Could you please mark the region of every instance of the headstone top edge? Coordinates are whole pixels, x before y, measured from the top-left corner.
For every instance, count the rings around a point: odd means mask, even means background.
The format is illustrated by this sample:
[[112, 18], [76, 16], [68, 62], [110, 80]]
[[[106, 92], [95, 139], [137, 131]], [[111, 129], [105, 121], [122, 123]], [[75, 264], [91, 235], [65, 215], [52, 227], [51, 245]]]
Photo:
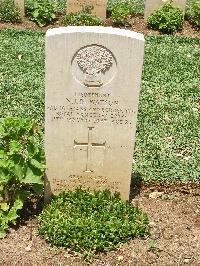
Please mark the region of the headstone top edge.
[[127, 37], [144, 41], [144, 36], [143, 34], [128, 30], [110, 27], [92, 26], [69, 26], [67, 27], [62, 27], [50, 29], [46, 32], [46, 37], [49, 37], [62, 34], [79, 33], [95, 33], [104, 34], [117, 35], [125, 37]]

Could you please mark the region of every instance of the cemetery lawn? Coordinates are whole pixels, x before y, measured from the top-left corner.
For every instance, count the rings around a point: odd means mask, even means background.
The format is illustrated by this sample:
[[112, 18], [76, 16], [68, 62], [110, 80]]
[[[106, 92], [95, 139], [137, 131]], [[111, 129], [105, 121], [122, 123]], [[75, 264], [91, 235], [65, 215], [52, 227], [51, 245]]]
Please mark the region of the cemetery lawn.
[[[199, 130], [200, 120], [199, 110], [200, 98], [200, 93], [199, 86], [200, 78], [199, 71], [200, 39], [194, 38], [163, 35], [164, 36], [146, 36], [145, 56], [138, 119], [135, 151], [134, 158], [134, 178], [148, 182], [169, 182], [199, 182], [200, 178], [200, 159], [199, 144], [200, 134]], [[0, 95], [2, 96], [0, 100], [0, 117], [13, 116], [32, 118], [43, 126], [44, 120], [44, 33], [26, 30], [6, 29], [1, 29], [0, 32], [1, 51], [0, 56]]]

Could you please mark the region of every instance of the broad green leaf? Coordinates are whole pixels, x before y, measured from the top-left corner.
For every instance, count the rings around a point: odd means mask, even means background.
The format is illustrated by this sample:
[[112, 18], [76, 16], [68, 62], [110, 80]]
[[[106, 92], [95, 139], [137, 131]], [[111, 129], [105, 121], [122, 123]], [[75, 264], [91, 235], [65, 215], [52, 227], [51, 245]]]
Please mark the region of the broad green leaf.
[[43, 191], [43, 184], [33, 184], [33, 188], [34, 190], [37, 194], [41, 194]]
[[39, 14], [38, 10], [35, 10], [32, 14], [33, 17], [36, 18], [37, 18]]
[[12, 178], [12, 175], [9, 174], [8, 171], [5, 170], [0, 168], [0, 184], [4, 184], [9, 182]]
[[11, 157], [7, 157], [6, 161], [5, 159], [4, 162], [5, 168], [7, 168], [7, 170], [11, 170], [14, 166], [16, 162], [13, 160], [12, 155]]
[[0, 203], [0, 209], [2, 209], [4, 211], [8, 211], [9, 210], [9, 206], [5, 201], [4, 203]]
[[20, 151], [22, 148], [22, 146], [19, 142], [15, 141], [10, 141], [10, 150], [9, 155], [10, 155], [20, 152]]
[[0, 149], [0, 159], [3, 159], [5, 154], [4, 150]]
[[13, 169], [12, 171], [17, 178], [21, 181], [23, 179], [26, 172], [26, 165], [22, 163], [20, 164], [18, 164], [14, 165]]
[[27, 146], [27, 150], [30, 157], [33, 157], [38, 151], [38, 147], [31, 141], [30, 141]]
[[7, 218], [8, 221], [14, 223], [19, 216], [17, 213], [17, 210], [19, 209], [12, 208], [8, 214], [6, 218]]
[[1, 225], [0, 227], [0, 239], [2, 239], [6, 237], [6, 231], [5, 230], [1, 228]]
[[9, 163], [9, 161], [3, 158], [1, 158], [0, 161], [0, 170], [2, 166], [3, 169], [4, 167], [7, 168]]
[[45, 169], [45, 165], [42, 163], [41, 163], [34, 159], [32, 159], [31, 158], [30, 163], [37, 168], [42, 170]]
[[11, 211], [13, 209], [17, 211], [18, 210], [22, 208], [23, 206], [23, 200], [19, 198], [17, 199], [16, 199], [12, 208], [11, 207]]
[[15, 190], [14, 195], [15, 200], [19, 200], [23, 202], [24, 202], [29, 195], [30, 193], [26, 190], [22, 188], [19, 188]]
[[13, 172], [16, 165], [25, 165], [24, 163], [25, 161], [23, 157], [19, 154], [15, 154], [11, 156], [10, 155], [9, 160], [7, 160], [9, 166], [9, 170]]
[[17, 199], [17, 201], [16, 199], [12, 208], [11, 208], [7, 216], [6, 217], [9, 222], [15, 223], [16, 219], [20, 216], [17, 213], [18, 210], [22, 209], [23, 205], [23, 201], [19, 199]]
[[41, 176], [41, 172], [40, 170], [30, 166], [28, 166], [27, 169], [25, 177], [22, 181], [23, 183], [34, 184], [34, 183], [37, 184], [43, 184], [43, 182]]

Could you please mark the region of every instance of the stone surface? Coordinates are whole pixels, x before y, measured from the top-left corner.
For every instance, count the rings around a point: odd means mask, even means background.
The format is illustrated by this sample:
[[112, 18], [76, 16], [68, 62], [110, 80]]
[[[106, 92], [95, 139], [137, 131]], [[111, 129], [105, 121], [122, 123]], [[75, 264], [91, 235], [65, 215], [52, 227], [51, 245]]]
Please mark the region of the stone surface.
[[155, 199], [160, 198], [164, 195], [164, 192], [161, 192], [155, 191], [149, 194], [149, 198]]
[[48, 30], [46, 37], [46, 89], [45, 112], [45, 149], [47, 166], [45, 188], [45, 196], [46, 200], [51, 193], [57, 194], [63, 190], [71, 189], [80, 185], [94, 189], [103, 189], [107, 188], [113, 191], [119, 191], [123, 199], [129, 199], [131, 175], [137, 116], [144, 48], [144, 38], [142, 34], [131, 31], [105, 27], [68, 27]]
[[16, 6], [17, 5], [19, 7], [21, 15], [21, 17], [24, 17], [25, 15], [25, 4], [24, 0], [14, 0]]
[[67, 13], [73, 13], [85, 10], [85, 9], [89, 9], [88, 10], [91, 14], [101, 18], [104, 19], [106, 18], [106, 12], [107, 4], [108, 0], [68, 0], [67, 3]]
[[[156, 10], [160, 8], [161, 6], [165, 4], [166, 1], [162, 0], [146, 0], [145, 4], [145, 8], [144, 15], [145, 20]], [[185, 13], [186, 4], [186, 0], [173, 0], [173, 2], [174, 6], [178, 7]]]

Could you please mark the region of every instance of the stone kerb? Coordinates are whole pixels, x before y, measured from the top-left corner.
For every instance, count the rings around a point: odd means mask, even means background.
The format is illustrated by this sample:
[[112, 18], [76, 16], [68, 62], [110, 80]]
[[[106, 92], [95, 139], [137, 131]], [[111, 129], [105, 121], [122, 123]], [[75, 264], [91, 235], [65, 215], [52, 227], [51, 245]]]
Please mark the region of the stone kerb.
[[144, 35], [132, 31], [103, 27], [67, 27], [48, 30], [46, 37], [46, 66], [45, 129], [45, 149], [47, 166], [45, 188], [45, 196], [46, 200], [52, 193], [57, 194], [64, 190], [72, 189], [78, 186], [94, 189], [108, 189], [120, 192], [123, 199], [128, 199], [129, 197], [136, 126], [141, 77], [144, 51]]

